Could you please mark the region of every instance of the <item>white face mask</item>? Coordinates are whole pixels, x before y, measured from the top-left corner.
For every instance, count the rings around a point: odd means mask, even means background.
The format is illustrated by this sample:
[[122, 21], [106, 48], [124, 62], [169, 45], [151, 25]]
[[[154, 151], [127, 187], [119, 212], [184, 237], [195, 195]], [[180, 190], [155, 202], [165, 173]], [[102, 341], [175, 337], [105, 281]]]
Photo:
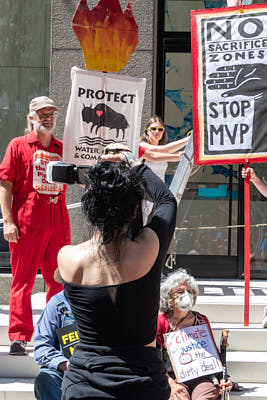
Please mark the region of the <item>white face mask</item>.
[[176, 299], [175, 304], [178, 309], [182, 311], [188, 311], [192, 308], [193, 304], [193, 296], [189, 293], [186, 291]]

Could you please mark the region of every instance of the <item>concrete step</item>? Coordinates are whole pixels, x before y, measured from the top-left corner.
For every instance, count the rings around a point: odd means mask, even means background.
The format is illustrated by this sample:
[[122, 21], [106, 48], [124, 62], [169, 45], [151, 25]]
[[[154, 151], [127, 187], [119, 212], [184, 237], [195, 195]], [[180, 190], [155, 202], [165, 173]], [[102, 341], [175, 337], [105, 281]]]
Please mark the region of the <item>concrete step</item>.
[[225, 329], [229, 329], [228, 343], [229, 345], [227, 349], [229, 351], [255, 351], [253, 352], [267, 351], [267, 329], [263, 329], [260, 324], [255, 324], [245, 327], [241, 324], [232, 324], [212, 323], [211, 325], [216, 343], [219, 349], [222, 330]]
[[[267, 352], [234, 352], [232, 351], [227, 353], [227, 369], [228, 373], [233, 381], [237, 382], [256, 383], [266, 383], [267, 379]], [[266, 393], [266, 399], [267, 397], [267, 391]]]
[[[0, 346], [9, 346], [10, 343], [8, 335], [9, 313], [9, 306], [7, 305], [0, 305]], [[46, 294], [45, 292], [40, 292], [31, 296], [32, 307], [33, 311], [33, 325], [35, 326], [45, 306], [46, 302], [45, 300]], [[32, 341], [28, 344], [31, 346], [33, 345]]]
[[[197, 311], [208, 316], [210, 322], [217, 322], [215, 323], [224, 322], [225, 324], [232, 323], [244, 323], [244, 298], [241, 296], [225, 296], [221, 297], [207, 296], [199, 296], [196, 304], [194, 308]], [[261, 324], [262, 322], [264, 310], [265, 305], [267, 305], [267, 296], [253, 296], [250, 298], [249, 317], [249, 324]]]
[[241, 399], [256, 400], [266, 400], [267, 398], [267, 384], [253, 383], [239, 383], [240, 386], [244, 387], [245, 391], [235, 392], [231, 392], [230, 397], [232, 399], [237, 400]]
[[33, 400], [35, 399], [34, 392], [34, 388], [33, 379], [28, 379], [8, 378], [0, 378], [0, 400]]
[[[10, 287], [12, 279], [12, 274], [10, 273], [1, 273], [0, 288], [0, 304], [3, 304], [8, 305], [9, 303], [9, 295]], [[41, 274], [37, 274], [33, 288], [33, 293], [45, 292], [46, 288], [46, 286], [43, 279]]]
[[34, 378], [38, 374], [39, 368], [35, 361], [33, 356], [33, 352], [31, 347], [27, 347], [28, 355], [26, 356], [14, 356], [9, 355], [9, 346], [0, 346], [0, 378]]
[[[217, 323], [221, 322], [228, 323], [244, 323], [244, 280], [232, 280], [226, 279], [214, 280], [198, 279], [199, 293], [195, 309], [208, 316], [209, 320]], [[252, 280], [250, 283], [249, 300], [250, 304], [249, 313], [249, 325], [262, 323], [264, 307], [267, 303], [267, 281], [259, 280]]]

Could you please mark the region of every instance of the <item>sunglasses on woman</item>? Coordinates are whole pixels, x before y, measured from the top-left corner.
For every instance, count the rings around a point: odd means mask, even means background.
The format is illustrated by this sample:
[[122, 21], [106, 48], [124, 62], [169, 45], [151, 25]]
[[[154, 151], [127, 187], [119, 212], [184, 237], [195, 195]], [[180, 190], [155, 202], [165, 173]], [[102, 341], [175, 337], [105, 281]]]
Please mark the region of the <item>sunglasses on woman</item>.
[[150, 127], [147, 129], [153, 132], [157, 131], [160, 132], [164, 132], [165, 130], [165, 128], [163, 127]]

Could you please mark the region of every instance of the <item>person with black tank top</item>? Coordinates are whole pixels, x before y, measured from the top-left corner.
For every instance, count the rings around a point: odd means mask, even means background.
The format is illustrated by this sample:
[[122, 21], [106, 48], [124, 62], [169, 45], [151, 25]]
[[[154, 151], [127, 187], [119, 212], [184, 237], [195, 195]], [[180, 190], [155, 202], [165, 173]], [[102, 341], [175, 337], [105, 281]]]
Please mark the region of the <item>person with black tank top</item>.
[[[58, 264], [65, 291], [78, 327], [80, 342], [76, 346], [63, 380], [63, 400], [79, 399], [162, 400], [169, 400], [170, 390], [164, 364], [161, 358], [160, 350], [156, 348], [156, 335], [159, 304], [161, 271], [175, 227], [177, 205], [174, 197], [163, 182], [144, 164], [131, 168], [122, 152], [118, 151], [116, 155], [104, 155], [103, 160], [89, 168], [87, 184], [81, 201], [84, 216], [94, 228], [94, 233], [91, 239], [77, 245], [63, 247], [58, 254]], [[152, 220], [146, 227], [138, 226], [129, 235], [129, 229], [135, 220], [146, 190], [156, 204]]]

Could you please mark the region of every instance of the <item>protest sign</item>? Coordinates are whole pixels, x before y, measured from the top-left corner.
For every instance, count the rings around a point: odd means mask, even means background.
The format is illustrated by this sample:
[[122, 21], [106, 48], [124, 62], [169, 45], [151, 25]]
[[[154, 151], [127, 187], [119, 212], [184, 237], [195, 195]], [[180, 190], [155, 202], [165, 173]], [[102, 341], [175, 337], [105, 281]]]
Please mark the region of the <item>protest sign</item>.
[[164, 336], [167, 349], [177, 381], [179, 382], [183, 382], [203, 376], [217, 373], [222, 371], [222, 365], [217, 351], [207, 325], [203, 324], [182, 329], [165, 334]]
[[138, 151], [138, 143], [140, 134], [141, 120], [146, 80], [143, 78], [132, 78], [127, 76], [83, 70], [73, 67], [71, 72], [72, 84], [71, 94], [66, 117], [63, 141], [63, 162], [72, 163], [78, 165], [94, 165], [99, 159], [105, 146], [112, 143], [122, 143], [128, 146], [137, 157]]
[[218, 9], [192, 11], [192, 52], [193, 74], [193, 105], [194, 127], [194, 148], [195, 164], [227, 164], [251, 162], [263, 162], [267, 160], [267, 126], [266, 122], [267, 108], [267, 40], [265, 32], [267, 28], [267, 4]]
[[77, 327], [76, 323], [72, 323], [74, 324], [67, 325], [56, 330], [57, 336], [63, 352], [66, 358], [70, 358], [73, 353], [75, 345], [79, 343], [79, 339]]

